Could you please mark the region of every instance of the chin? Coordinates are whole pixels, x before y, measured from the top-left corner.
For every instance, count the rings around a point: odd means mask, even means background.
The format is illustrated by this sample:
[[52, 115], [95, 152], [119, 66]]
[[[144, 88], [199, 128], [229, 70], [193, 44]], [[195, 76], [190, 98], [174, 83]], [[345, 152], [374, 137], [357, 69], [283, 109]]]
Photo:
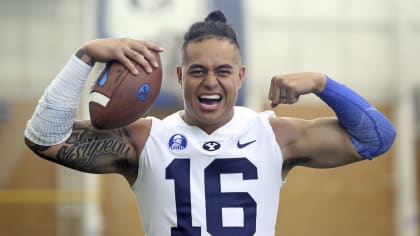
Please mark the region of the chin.
[[233, 116], [233, 111], [232, 113], [225, 109], [216, 109], [218, 110], [210, 111], [200, 111], [199, 115], [200, 121], [207, 121], [206, 123], [212, 124], [213, 125], [229, 121]]

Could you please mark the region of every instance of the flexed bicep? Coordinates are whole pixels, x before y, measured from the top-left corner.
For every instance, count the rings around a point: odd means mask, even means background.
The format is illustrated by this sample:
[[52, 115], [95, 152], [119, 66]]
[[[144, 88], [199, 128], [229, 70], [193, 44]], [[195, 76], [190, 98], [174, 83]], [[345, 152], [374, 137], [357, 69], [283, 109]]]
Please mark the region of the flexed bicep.
[[283, 167], [283, 178], [294, 166], [302, 166], [314, 168], [329, 168], [341, 166], [362, 160], [364, 160], [357, 152], [351, 142], [350, 138], [345, 129], [341, 126], [336, 118], [332, 117], [325, 117], [312, 120], [306, 120], [294, 118], [275, 118], [270, 120], [273, 129], [276, 135], [277, 141], [281, 148], [284, 160]]
[[307, 163], [302, 163], [302, 166], [305, 166], [315, 168], [327, 168], [336, 167], [352, 163], [357, 161], [364, 160], [357, 152], [352, 144], [349, 136], [345, 129], [341, 126], [336, 118], [330, 117], [325, 117], [307, 121], [306, 120], [305, 130], [300, 138], [292, 145], [291, 149], [293, 150], [294, 156], [304, 156], [309, 158]]

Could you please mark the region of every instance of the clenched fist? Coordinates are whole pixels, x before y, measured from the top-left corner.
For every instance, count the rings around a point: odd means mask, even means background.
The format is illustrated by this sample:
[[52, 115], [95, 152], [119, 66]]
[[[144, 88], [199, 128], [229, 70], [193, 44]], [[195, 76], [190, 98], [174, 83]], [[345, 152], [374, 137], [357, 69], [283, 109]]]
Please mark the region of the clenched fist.
[[275, 107], [280, 104], [293, 104], [297, 102], [300, 95], [311, 93], [318, 93], [322, 92], [326, 84], [326, 76], [320, 73], [310, 72], [303, 72], [301, 73], [297, 73], [281, 75], [276, 75], [271, 79], [271, 83], [268, 97], [271, 102], [271, 107]]

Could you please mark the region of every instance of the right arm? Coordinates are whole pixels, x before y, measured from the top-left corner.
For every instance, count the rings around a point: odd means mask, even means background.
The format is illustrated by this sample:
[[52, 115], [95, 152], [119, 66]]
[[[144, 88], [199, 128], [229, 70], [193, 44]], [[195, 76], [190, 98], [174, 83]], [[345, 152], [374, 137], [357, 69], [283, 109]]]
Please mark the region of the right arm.
[[120, 60], [133, 74], [137, 74], [133, 62], [140, 64], [145, 70], [150, 72], [157, 64], [151, 50], [162, 52], [161, 48], [150, 43], [131, 39], [99, 39], [88, 42], [75, 53], [76, 58], [72, 58], [46, 90], [25, 130], [25, 142], [30, 149], [43, 158], [76, 170], [92, 173], [121, 173], [132, 185], [137, 175], [138, 157], [145, 143], [151, 127], [151, 121], [147, 119], [141, 119], [129, 126], [111, 130], [99, 130], [93, 127], [89, 121], [74, 121], [75, 115], [81, 90], [90, 70], [87, 65], [92, 66], [96, 62], [105, 62], [111, 60]]
[[128, 126], [111, 130], [99, 130], [93, 127], [89, 121], [76, 121], [74, 125], [70, 136], [65, 142], [50, 146], [45, 146], [37, 144], [25, 137], [25, 144], [36, 154], [45, 159], [70, 168], [84, 172], [97, 174], [108, 173], [117, 173], [123, 175], [132, 186], [137, 176], [138, 166], [138, 158], [145, 143], [151, 127], [151, 120], [147, 119], [140, 119], [140, 120]]

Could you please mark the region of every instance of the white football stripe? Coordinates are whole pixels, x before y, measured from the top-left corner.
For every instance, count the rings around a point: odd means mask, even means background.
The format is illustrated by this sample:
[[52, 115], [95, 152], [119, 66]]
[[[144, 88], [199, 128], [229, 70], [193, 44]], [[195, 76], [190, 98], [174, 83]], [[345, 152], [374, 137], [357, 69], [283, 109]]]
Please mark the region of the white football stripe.
[[92, 92], [91, 94], [90, 92], [90, 101], [95, 102], [103, 106], [104, 107], [106, 107], [110, 99], [110, 98], [100, 93], [96, 92]]

